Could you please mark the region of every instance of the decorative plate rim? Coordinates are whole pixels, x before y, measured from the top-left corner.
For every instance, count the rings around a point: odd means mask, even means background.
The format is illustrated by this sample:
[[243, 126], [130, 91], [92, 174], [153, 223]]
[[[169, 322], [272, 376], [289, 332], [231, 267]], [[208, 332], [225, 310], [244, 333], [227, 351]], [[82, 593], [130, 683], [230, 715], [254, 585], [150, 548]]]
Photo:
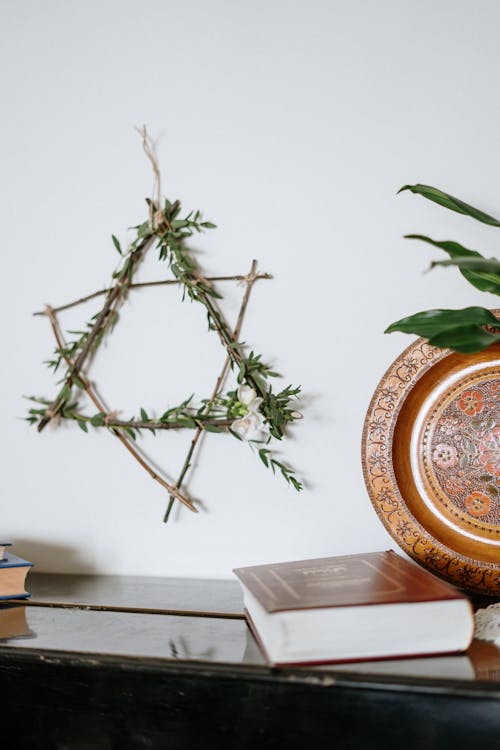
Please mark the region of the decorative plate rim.
[[364, 423], [362, 437], [362, 465], [364, 479], [370, 499], [378, 516], [393, 539], [410, 557], [436, 575], [462, 588], [483, 594], [496, 595], [500, 594], [500, 565], [477, 560], [453, 550], [434, 538], [411, 513], [399, 488], [394, 471], [391, 452], [394, 432], [398, 417], [406, 397], [423, 375], [439, 362], [455, 353], [448, 349], [439, 349], [430, 345], [424, 338], [419, 338], [408, 346], [391, 364], [379, 382], [371, 399]]

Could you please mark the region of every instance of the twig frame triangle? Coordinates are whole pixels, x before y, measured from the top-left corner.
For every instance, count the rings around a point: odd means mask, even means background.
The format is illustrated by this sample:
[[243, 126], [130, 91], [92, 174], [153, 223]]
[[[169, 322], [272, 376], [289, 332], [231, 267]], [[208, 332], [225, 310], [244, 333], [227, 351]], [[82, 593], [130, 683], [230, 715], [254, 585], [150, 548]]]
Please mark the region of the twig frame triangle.
[[[161, 207], [148, 198], [149, 219], [137, 226], [135, 239], [124, 250], [116, 236], [112, 236], [113, 243], [120, 256], [120, 262], [112, 277], [110, 286], [59, 307], [48, 307], [34, 314], [48, 317], [56, 343], [55, 354], [48, 364], [55, 372], [65, 366], [61, 385], [54, 399], [29, 397], [38, 404], [29, 410], [27, 421], [36, 425], [39, 432], [56, 419], [74, 420], [86, 433], [89, 427], [106, 429], [118, 439], [145, 471], [168, 492], [169, 498], [164, 520], [168, 520], [175, 499], [196, 513], [196, 506], [181, 489], [191, 464], [195, 449], [203, 432], [228, 432], [253, 446], [266, 467], [279, 472], [292, 487], [299, 491], [303, 488], [293, 470], [277, 458], [269, 444], [284, 437], [287, 426], [302, 416], [293, 406], [301, 388], [289, 386], [275, 394], [269, 381], [278, 376], [253, 350], [247, 355], [239, 338], [252, 287], [257, 280], [272, 278], [268, 273], [258, 273], [256, 259], [246, 275], [205, 277], [186, 244], [193, 233], [215, 228], [214, 224], [202, 220], [200, 211], [190, 212], [181, 219], [181, 202], [166, 200]], [[139, 416], [130, 420], [120, 420], [115, 412], [106, 409], [85, 369], [104, 337], [109, 335], [117, 322], [118, 311], [130, 291], [160, 285], [181, 285], [184, 297], [204, 306], [210, 330], [215, 331], [226, 352], [226, 360], [210, 396], [195, 404], [191, 397], [165, 412], [158, 418], [151, 418], [142, 407]], [[135, 443], [137, 435], [146, 429], [153, 433], [170, 429], [189, 429], [194, 431], [184, 464], [175, 483], [168, 482], [157, 473]], [[102, 306], [73, 341], [66, 342], [61, 332], [58, 313], [98, 297], [105, 298]], [[231, 330], [220, 308], [222, 297], [215, 289], [213, 283], [239, 281], [245, 288], [235, 328]], [[160, 281], [134, 283], [134, 277], [139, 261], [153, 246], [157, 248], [159, 260], [167, 263], [173, 278]], [[80, 411], [77, 392], [84, 391], [98, 411], [88, 416]], [[223, 388], [229, 369], [237, 373], [238, 389], [224, 393]]]

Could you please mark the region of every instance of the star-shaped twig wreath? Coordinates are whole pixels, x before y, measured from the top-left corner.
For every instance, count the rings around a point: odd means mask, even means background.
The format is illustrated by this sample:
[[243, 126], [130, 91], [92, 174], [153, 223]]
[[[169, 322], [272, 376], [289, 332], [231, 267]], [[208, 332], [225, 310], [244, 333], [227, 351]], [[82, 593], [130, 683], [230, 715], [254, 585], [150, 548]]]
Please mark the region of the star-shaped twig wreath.
[[[255, 447], [264, 465], [275, 473], [277, 469], [289, 484], [297, 490], [303, 489], [292, 469], [277, 459], [269, 445], [272, 439], [281, 440], [288, 424], [302, 417], [292, 406], [301, 388], [289, 386], [275, 394], [268, 380], [278, 375], [253, 351], [246, 355], [239, 336], [253, 285], [257, 280], [271, 278], [269, 274], [258, 273], [255, 259], [247, 275], [204, 277], [187, 246], [187, 240], [196, 232], [214, 228], [214, 224], [201, 220], [200, 211], [190, 212], [182, 218], [180, 201], [160, 201], [160, 175], [152, 144], [144, 127], [141, 131], [144, 148], [153, 166], [155, 177], [155, 198], [147, 199], [149, 219], [137, 226], [135, 239], [123, 250], [116, 236], [112, 236], [114, 245], [121, 257], [109, 287], [57, 308], [49, 307], [35, 314], [48, 316], [57, 345], [54, 356], [47, 364], [55, 371], [65, 367], [60, 389], [53, 400], [29, 397], [42, 407], [30, 409], [27, 420], [41, 432], [48, 423], [57, 419], [74, 420], [86, 433], [89, 426], [106, 429], [118, 439], [136, 460], [170, 495], [164, 521], [168, 520], [175, 498], [196, 513], [194, 504], [181, 490], [202, 432], [227, 432]], [[206, 312], [209, 330], [215, 331], [226, 351], [226, 360], [210, 396], [195, 403], [192, 397], [163, 412], [159, 418], [151, 418], [142, 407], [139, 416], [128, 420], [118, 419], [115, 411], [107, 410], [84, 369], [105, 337], [110, 334], [118, 318], [118, 310], [131, 290], [158, 285], [181, 285], [185, 297], [202, 305]], [[195, 431], [185, 461], [175, 484], [168, 482], [157, 473], [135, 443], [137, 435], [144, 430], [152, 431], [189, 429]], [[104, 304], [72, 341], [64, 341], [57, 317], [60, 312], [97, 297], [104, 297]], [[235, 327], [232, 331], [218, 306], [222, 296], [213, 288], [213, 282], [237, 281], [246, 285]], [[132, 283], [140, 260], [153, 247], [159, 250], [159, 261], [165, 261], [174, 277], [163, 281]], [[90, 416], [80, 412], [78, 391], [84, 391], [98, 411]], [[237, 371], [238, 389], [223, 392], [224, 383], [230, 369]]]

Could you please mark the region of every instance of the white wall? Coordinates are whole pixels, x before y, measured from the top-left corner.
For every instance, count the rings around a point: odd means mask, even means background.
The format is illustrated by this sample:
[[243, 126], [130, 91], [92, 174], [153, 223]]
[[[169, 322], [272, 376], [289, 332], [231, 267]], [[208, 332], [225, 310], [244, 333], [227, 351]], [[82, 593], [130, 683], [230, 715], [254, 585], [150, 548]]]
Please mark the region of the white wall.
[[[435, 252], [402, 239], [407, 231], [460, 240], [489, 254], [498, 248], [499, 233], [396, 190], [406, 182], [427, 182], [500, 214], [499, 3], [450, 0], [297, 1], [165, 0], [1, 0], [0, 11], [3, 116], [1, 121], [2, 293], [1, 532], [42, 570], [227, 577], [235, 565], [387, 548], [394, 545], [376, 517], [363, 484], [359, 458], [362, 424], [370, 396], [389, 363], [410, 340], [402, 335], [383, 336], [386, 324], [417, 309], [494, 303], [471, 288], [452, 270], [422, 274]], [[220, 228], [197, 243], [206, 273], [245, 273], [253, 257], [276, 278], [256, 285], [242, 336], [305, 392], [304, 420], [296, 426], [284, 453], [308, 483], [300, 496], [264, 469], [254, 455], [231, 437], [208, 436], [190, 485], [191, 495], [204, 501], [201, 514], [178, 513], [171, 525], [162, 525], [165, 496], [108, 434], [85, 435], [73, 425], [39, 434], [20, 419], [28, 409], [22, 394], [53, 395], [53, 377], [42, 363], [53, 348], [48, 322], [30, 315], [43, 304], [69, 301], [106, 284], [117, 257], [109, 238], [112, 232], [125, 241], [127, 227], [142, 220], [152, 179], [133, 126], [144, 123], [160, 138], [158, 148], [168, 194], [216, 221]], [[121, 322], [91, 371], [111, 405], [128, 413], [173, 403], [193, 391], [207, 396], [222, 362], [215, 336], [207, 336], [203, 311], [180, 301], [174, 290], [134, 294], [124, 309]], [[175, 478], [190, 440], [186, 433], [144, 439], [145, 450]], [[97, 309], [90, 304], [61, 319], [66, 328], [77, 327]], [[234, 318], [241, 288], [230, 292], [227, 313]], [[159, 277], [163, 270], [152, 261], [142, 271], [143, 278]]]

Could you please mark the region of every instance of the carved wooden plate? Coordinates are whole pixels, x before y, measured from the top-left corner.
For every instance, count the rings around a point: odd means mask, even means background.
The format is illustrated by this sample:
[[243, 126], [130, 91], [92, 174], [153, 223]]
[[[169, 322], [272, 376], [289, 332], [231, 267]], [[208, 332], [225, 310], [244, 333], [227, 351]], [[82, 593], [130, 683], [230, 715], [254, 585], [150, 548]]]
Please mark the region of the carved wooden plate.
[[492, 595], [500, 595], [500, 346], [496, 345], [480, 353], [464, 355], [432, 347], [420, 338], [404, 351], [382, 378], [369, 407], [363, 433], [363, 472], [370, 497], [379, 516], [390, 534], [407, 554], [434, 573], [463, 588]]

